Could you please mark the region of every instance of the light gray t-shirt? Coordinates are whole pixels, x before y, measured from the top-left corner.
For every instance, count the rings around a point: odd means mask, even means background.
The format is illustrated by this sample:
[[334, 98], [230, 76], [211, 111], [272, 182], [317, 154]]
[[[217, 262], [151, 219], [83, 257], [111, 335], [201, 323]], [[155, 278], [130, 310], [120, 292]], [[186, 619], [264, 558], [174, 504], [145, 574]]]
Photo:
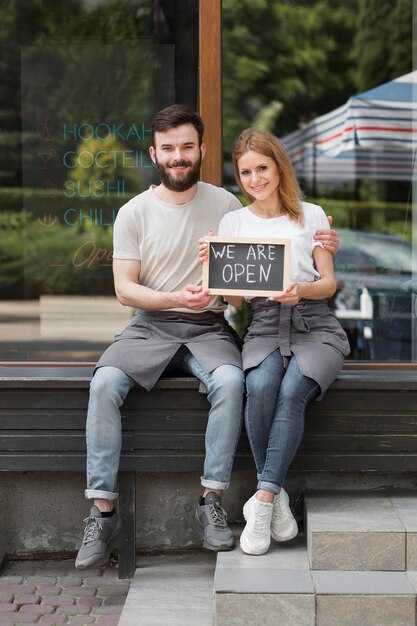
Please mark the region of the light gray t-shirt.
[[[180, 205], [173, 205], [159, 199], [152, 187], [132, 199], [119, 210], [114, 226], [113, 247], [113, 258], [140, 261], [141, 266], [139, 283], [156, 291], [173, 292], [183, 289], [188, 283], [201, 284], [202, 270], [198, 257], [198, 239], [206, 234], [211, 229], [216, 233], [221, 219], [226, 213], [241, 208], [241, 204], [232, 194], [225, 190], [204, 182], [198, 182], [196, 195], [190, 202]], [[214, 296], [205, 310], [223, 311], [225, 307], [218, 296]], [[170, 310], [191, 312], [190, 309], [170, 309]]]

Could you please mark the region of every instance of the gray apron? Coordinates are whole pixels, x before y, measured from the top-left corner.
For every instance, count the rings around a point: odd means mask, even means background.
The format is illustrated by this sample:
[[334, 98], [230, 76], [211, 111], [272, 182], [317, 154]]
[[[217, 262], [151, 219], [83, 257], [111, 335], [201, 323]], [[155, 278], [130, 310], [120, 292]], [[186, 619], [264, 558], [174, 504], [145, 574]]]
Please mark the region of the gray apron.
[[[114, 366], [125, 372], [145, 389], [150, 390], [161, 376], [163, 372], [180, 347], [185, 345], [208, 373], [222, 365], [229, 364], [242, 368], [241, 357], [237, 336], [225, 320], [223, 313], [204, 312], [195, 314], [164, 311], [149, 311], [137, 310], [131, 324], [115, 337], [115, 342], [109, 346], [96, 364], [96, 368], [104, 366]], [[201, 385], [200, 390], [205, 390]]]
[[250, 303], [254, 314], [245, 336], [242, 354], [243, 367], [245, 371], [258, 365], [278, 348], [285, 362], [294, 354], [302, 374], [316, 381], [320, 387], [321, 392], [316, 400], [321, 400], [325, 392], [341, 370], [345, 357], [351, 352], [346, 334], [325, 300], [316, 301], [302, 300], [295, 306], [284, 305], [261, 298], [253, 298]]

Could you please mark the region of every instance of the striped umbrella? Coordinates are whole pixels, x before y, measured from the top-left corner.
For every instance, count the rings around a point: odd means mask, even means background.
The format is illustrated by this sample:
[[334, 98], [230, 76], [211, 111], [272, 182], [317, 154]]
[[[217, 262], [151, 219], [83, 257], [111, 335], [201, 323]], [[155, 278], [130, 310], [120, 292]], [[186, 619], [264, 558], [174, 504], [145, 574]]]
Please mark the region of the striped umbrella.
[[417, 144], [417, 135], [415, 123], [417, 116], [417, 70], [363, 93], [352, 97], [342, 106], [329, 113], [315, 119], [302, 128], [282, 138], [298, 175], [304, 179], [323, 182], [364, 178], [391, 180], [409, 180], [413, 177], [414, 161]]

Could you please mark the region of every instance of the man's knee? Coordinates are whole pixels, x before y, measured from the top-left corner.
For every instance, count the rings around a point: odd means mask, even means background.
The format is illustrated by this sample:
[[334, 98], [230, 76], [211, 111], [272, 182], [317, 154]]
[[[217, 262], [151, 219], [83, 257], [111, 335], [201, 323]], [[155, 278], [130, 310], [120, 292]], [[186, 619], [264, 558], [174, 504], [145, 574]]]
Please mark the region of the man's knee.
[[123, 379], [126, 375], [122, 371], [110, 366], [105, 366], [97, 369], [90, 383], [90, 396], [98, 399], [107, 398], [120, 395], [123, 387]]
[[223, 365], [216, 369], [213, 374], [213, 381], [215, 389], [223, 389], [227, 390], [228, 394], [232, 393], [233, 394], [243, 395], [244, 385], [244, 375], [242, 370], [238, 367], [231, 365]]

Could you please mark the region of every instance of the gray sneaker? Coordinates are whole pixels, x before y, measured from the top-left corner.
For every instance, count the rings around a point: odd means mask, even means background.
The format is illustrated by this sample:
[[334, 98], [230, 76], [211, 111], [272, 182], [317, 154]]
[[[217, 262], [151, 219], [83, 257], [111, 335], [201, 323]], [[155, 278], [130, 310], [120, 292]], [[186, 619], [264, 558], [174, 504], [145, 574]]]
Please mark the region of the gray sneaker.
[[225, 510], [221, 507], [221, 496], [214, 492], [210, 492], [203, 498], [201, 498], [196, 508], [195, 516], [199, 532], [204, 538], [203, 547], [210, 550], [217, 551], [222, 551], [231, 550], [234, 545], [234, 536], [227, 524], [227, 518]]
[[93, 566], [98, 566], [102, 565], [108, 561], [111, 553], [118, 545], [119, 541], [121, 523], [116, 510], [113, 516], [109, 517], [102, 517], [100, 510], [94, 505], [90, 512], [90, 516], [83, 521], [86, 523], [82, 544], [76, 558], [75, 565], [77, 569], [86, 569]]

